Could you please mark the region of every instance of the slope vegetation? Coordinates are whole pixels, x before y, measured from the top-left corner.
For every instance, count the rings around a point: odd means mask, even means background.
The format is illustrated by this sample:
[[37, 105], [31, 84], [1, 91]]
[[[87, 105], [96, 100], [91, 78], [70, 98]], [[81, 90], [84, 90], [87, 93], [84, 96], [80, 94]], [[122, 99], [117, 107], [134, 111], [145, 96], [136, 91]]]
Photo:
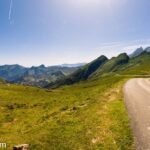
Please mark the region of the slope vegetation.
[[[126, 54], [122, 54], [115, 58], [108, 60], [104, 57], [103, 61], [99, 61], [98, 65], [93, 65], [97, 60], [87, 65], [88, 67], [82, 71], [82, 76], [78, 76], [73, 85], [66, 85], [53, 90], [47, 89], [42, 89], [26, 86], [12, 85], [5, 83], [0, 83], [0, 114], [1, 112], [0, 121], [1, 125], [0, 132], [0, 136], [1, 142], [7, 143], [8, 149], [12, 149], [14, 144], [30, 143], [30, 150], [42, 150], [40, 149], [49, 150], [71, 150], [75, 149], [86, 150], [105, 150], [109, 149], [114, 150], [118, 149], [125, 150], [130, 150], [134, 149], [134, 143], [127, 113], [124, 105], [122, 93], [122, 88], [126, 80], [132, 77], [132, 75], [148, 75], [150, 72], [150, 53], [145, 52], [135, 58], [129, 59]], [[90, 66], [96, 66], [92, 71], [89, 71]]]
[[122, 66], [127, 64], [129, 62], [129, 58], [127, 54], [125, 53], [121, 53], [123, 54], [118, 55], [120, 56], [114, 57], [105, 63], [102, 67], [97, 69], [92, 75], [91, 77], [93, 77], [93, 78], [101, 76], [112, 72], [117, 72], [121, 67], [122, 69]]
[[113, 77], [109, 76], [99, 80], [93, 81], [88, 81], [77, 84], [66, 86], [53, 90], [46, 90], [25, 86], [4, 84], [0, 84], [0, 114], [1, 112], [0, 120], [1, 124], [0, 135], [1, 142], [7, 143], [8, 149], [9, 150], [15, 145], [26, 143], [30, 144], [30, 149], [33, 150], [71, 150], [75, 149], [90, 150], [95, 150], [100, 149], [104, 150], [109, 149], [113, 150], [120, 149], [131, 150], [133, 146], [133, 140], [129, 125], [129, 120], [122, 100], [121, 89], [123, 83], [122, 81], [122, 77]]
[[57, 66], [46, 67], [43, 65], [39, 65], [41, 66], [28, 68], [15, 64], [17, 65], [8, 65], [0, 66], [0, 78], [2, 78], [8, 81], [8, 82], [20, 84], [30, 85], [43, 87], [44, 86], [59, 79], [59, 80], [65, 77], [65, 76], [70, 74], [77, 70], [80, 66], [73, 67]]
[[84, 80], [88, 79], [89, 76], [97, 70], [97, 69], [102, 67], [104, 63], [108, 60], [107, 57], [103, 56], [100, 56], [100, 57], [88, 64], [79, 69], [70, 75], [65, 78], [61, 80], [57, 80], [57, 81], [46, 86], [46, 87], [50, 87], [54, 88], [58, 87], [62, 85], [66, 85], [66, 84], [68, 85]]
[[132, 75], [150, 75], [150, 53], [145, 51], [141, 53], [142, 54], [129, 60], [129, 63], [125, 65], [119, 70], [119, 74]]

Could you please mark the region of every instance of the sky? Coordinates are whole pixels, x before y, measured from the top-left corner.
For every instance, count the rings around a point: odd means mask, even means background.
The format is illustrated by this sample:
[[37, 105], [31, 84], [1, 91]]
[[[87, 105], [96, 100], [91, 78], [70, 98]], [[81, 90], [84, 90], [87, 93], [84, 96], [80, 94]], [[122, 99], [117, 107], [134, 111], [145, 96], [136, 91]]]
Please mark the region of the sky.
[[141, 46], [146, 47], [150, 45], [150, 0], [0, 0], [0, 65], [7, 64], [19, 64], [25, 66], [37, 66], [44, 63], [47, 66], [68, 63], [89, 62], [103, 54], [110, 58], [124, 52], [130, 53], [137, 48]]

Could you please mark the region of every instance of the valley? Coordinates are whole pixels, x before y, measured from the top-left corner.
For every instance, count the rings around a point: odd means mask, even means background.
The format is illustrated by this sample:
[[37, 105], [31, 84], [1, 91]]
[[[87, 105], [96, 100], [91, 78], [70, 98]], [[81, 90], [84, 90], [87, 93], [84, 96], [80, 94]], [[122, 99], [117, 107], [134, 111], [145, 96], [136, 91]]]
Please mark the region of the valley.
[[55, 81], [65, 77], [65, 76], [70, 74], [72, 73], [83, 65], [84, 64], [77, 64], [74, 66], [72, 68], [71, 64], [70, 67], [67, 67], [67, 63], [65, 67], [65, 65], [45, 67], [46, 66], [42, 65], [35, 67], [34, 66], [30, 67], [24, 67], [17, 64], [13, 65], [6, 65], [0, 66], [0, 78], [1, 78], [11, 83], [19, 84], [36, 86], [41, 87], [43, 87], [47, 85], [47, 84]]

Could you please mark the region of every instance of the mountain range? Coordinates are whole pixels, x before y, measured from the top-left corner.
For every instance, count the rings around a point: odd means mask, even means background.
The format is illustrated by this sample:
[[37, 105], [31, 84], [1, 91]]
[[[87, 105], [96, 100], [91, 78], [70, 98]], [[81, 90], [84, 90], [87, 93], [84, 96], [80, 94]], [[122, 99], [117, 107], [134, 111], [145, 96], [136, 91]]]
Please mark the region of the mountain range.
[[135, 57], [139, 55], [143, 52], [146, 51], [146, 52], [150, 52], [150, 47], [148, 47], [144, 49], [142, 48], [144, 47], [139, 47], [141, 48], [138, 48], [131, 54], [128, 56], [131, 58]]
[[[145, 54], [145, 52], [148, 56], [150, 51], [150, 46], [144, 49], [141, 47], [137, 49], [132, 53], [133, 54], [128, 55], [125, 53], [123, 53], [117, 56], [118, 57], [113, 57], [110, 59], [103, 55], [99, 57], [93, 61], [87, 64], [83, 63], [73, 64], [63, 64], [58, 66], [54, 66], [46, 67], [44, 65], [29, 67], [24, 67], [20, 65], [17, 64], [13, 65], [6, 65], [0, 66], [0, 78], [5, 80], [11, 83], [21, 84], [42, 87], [46, 87], [53, 88], [58, 87], [62, 85], [66, 85], [72, 84], [77, 82], [94, 78], [99, 76], [103, 76], [108, 73], [115, 72], [117, 72], [128, 66], [126, 69], [130, 68], [132, 65], [132, 60], [137, 61], [138, 57], [143, 54]], [[135, 64], [136, 65], [139, 63]]]
[[[143, 64], [144, 64], [150, 60], [150, 47], [148, 47], [145, 49], [141, 48], [136, 49], [132, 54], [128, 55], [125, 53], [119, 54], [117, 57], [113, 57], [110, 59], [103, 55], [99, 57], [90, 63], [85, 65], [77, 70], [71, 74], [53, 82], [52, 82], [45, 87], [48, 88], [56, 88], [62, 85], [69, 85], [81, 81], [93, 79], [112, 73], [119, 74], [123, 74], [125, 70], [126, 73], [128, 70], [132, 71], [132, 69], [142, 65]], [[142, 70], [141, 73], [142, 75]]]
[[34, 66], [29, 68], [21, 66], [17, 64], [13, 65], [6, 65], [0, 66], [0, 78], [1, 78], [11, 83], [22, 84], [29, 85], [38, 86], [42, 87], [53, 81], [53, 82], [57, 80], [65, 77], [65, 76], [70, 74], [77, 70], [77, 69], [81, 67], [78, 64], [78, 67], [72, 67], [58, 66], [54, 66], [46, 67], [43, 65], [37, 66], [39, 67], [34, 67]]

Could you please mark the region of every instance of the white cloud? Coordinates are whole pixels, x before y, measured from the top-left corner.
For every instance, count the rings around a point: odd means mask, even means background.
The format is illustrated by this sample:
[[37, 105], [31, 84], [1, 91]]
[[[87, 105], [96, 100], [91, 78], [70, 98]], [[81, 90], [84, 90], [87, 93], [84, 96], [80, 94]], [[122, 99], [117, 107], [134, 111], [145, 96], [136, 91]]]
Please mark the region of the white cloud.
[[120, 53], [125, 52], [129, 54], [133, 52], [136, 49], [142, 46], [144, 48], [148, 47], [149, 45], [150, 47], [150, 39], [144, 39], [140, 40], [137, 40], [125, 42], [120, 42], [104, 43], [100, 44], [99, 48], [94, 48], [99, 51], [103, 54], [105, 54], [109, 57], [111, 57], [119, 54]]
[[11, 17], [13, 5], [13, 0], [10, 0], [10, 4], [9, 13], [8, 19], [11, 20]]

